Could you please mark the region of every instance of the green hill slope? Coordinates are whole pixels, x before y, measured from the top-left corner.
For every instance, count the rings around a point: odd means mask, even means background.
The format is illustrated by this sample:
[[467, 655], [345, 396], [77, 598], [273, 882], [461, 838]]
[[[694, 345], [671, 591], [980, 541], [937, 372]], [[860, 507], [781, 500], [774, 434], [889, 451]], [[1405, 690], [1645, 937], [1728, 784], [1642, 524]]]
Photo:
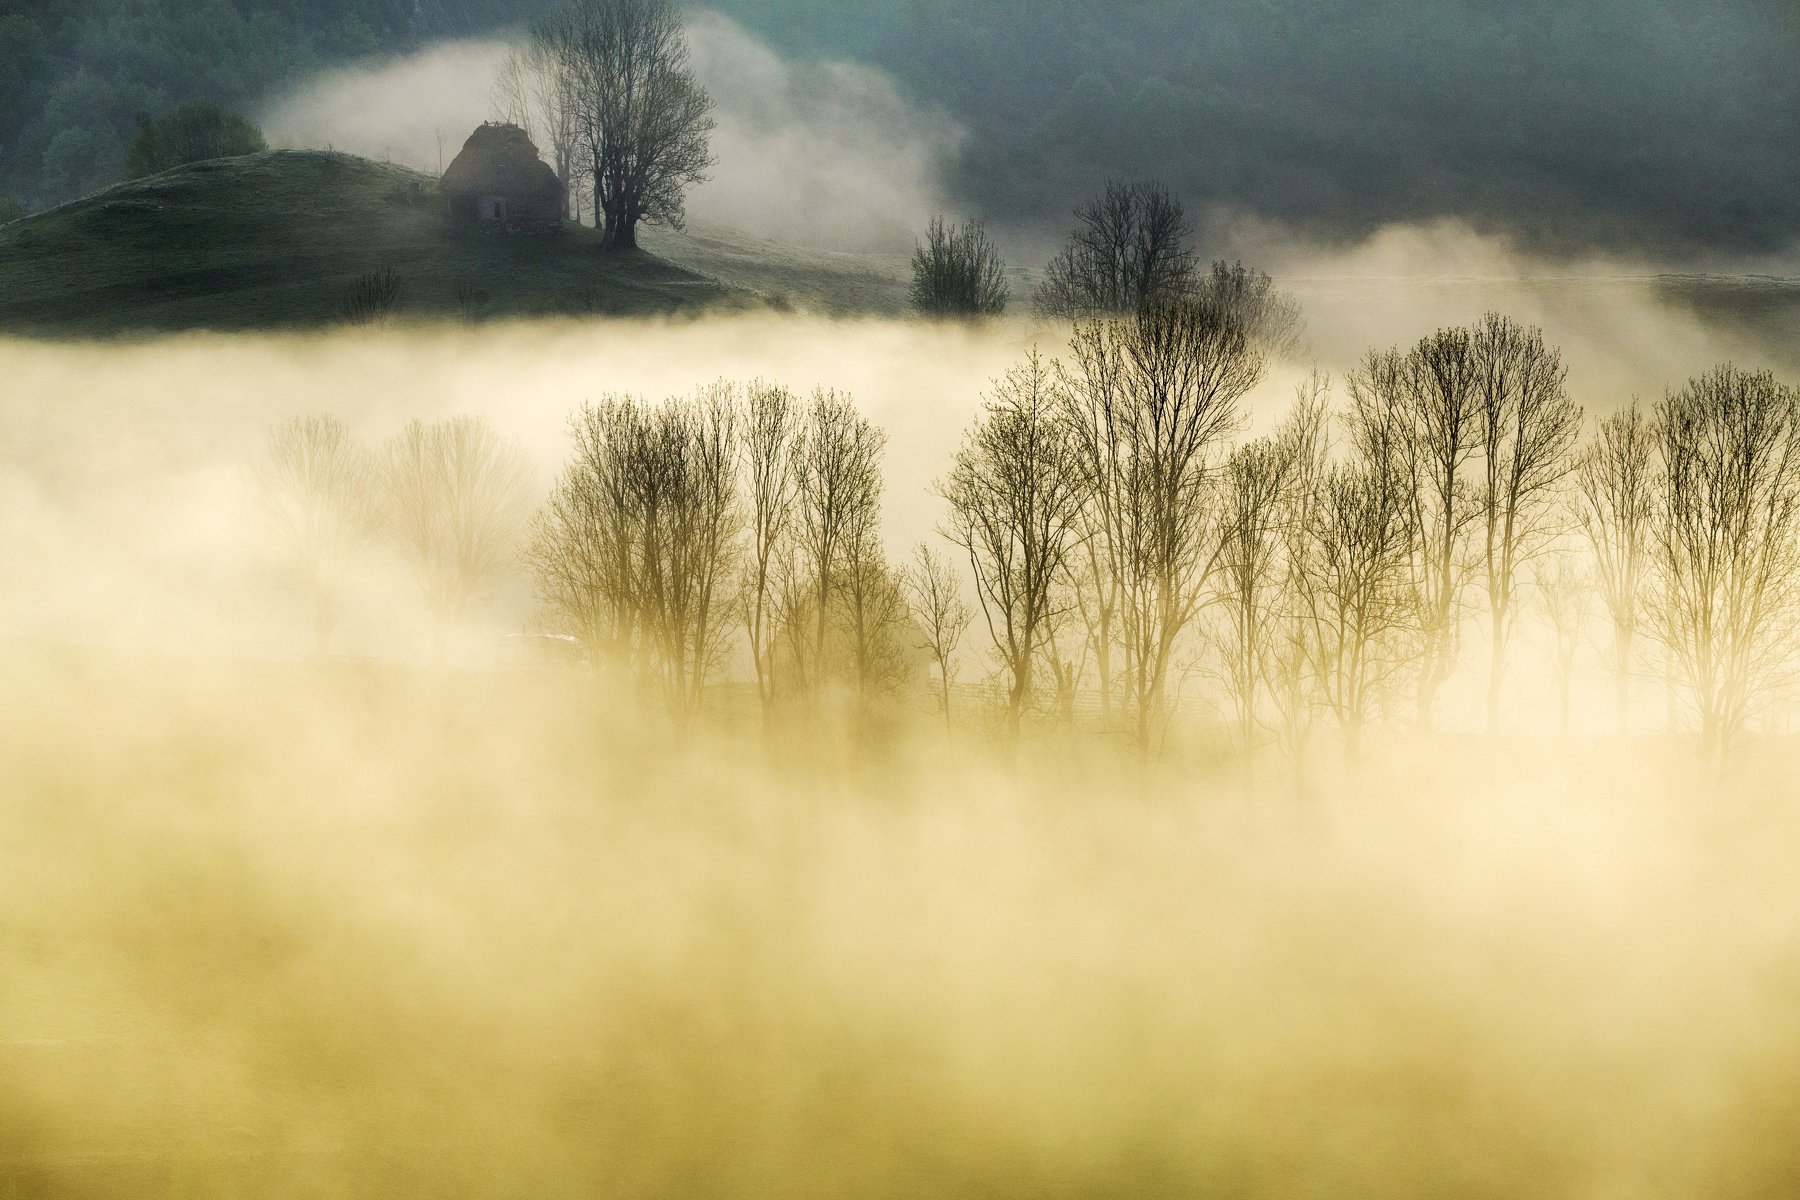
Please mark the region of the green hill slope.
[[193, 165], [110, 188], [37, 216], [0, 226], [0, 331], [97, 334], [143, 331], [309, 327], [340, 322], [359, 277], [392, 268], [400, 293], [391, 315], [396, 320], [589, 314], [650, 315], [774, 304], [834, 312], [899, 310], [905, 299], [900, 274], [849, 255], [813, 255], [764, 245], [722, 229], [651, 233], [647, 253], [603, 254], [594, 231], [572, 226], [554, 235], [516, 235], [450, 226], [437, 205], [434, 179], [410, 170], [335, 153], [278, 151]]

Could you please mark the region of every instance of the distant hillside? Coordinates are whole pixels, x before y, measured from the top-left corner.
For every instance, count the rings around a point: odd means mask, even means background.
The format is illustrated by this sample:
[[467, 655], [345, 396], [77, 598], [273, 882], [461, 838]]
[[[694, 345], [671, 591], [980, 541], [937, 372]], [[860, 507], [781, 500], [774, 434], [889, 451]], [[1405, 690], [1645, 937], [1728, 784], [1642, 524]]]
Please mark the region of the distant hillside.
[[515, 235], [449, 226], [436, 200], [435, 180], [410, 170], [330, 152], [278, 151], [194, 165], [110, 188], [48, 212], [0, 226], [0, 330], [72, 333], [302, 327], [338, 323], [359, 277], [391, 267], [400, 281], [395, 320], [586, 314], [641, 315], [770, 304], [832, 312], [897, 312], [905, 302], [900, 275], [852, 256], [806, 253], [765, 245], [724, 230], [654, 231], [646, 239], [647, 253], [605, 254], [592, 230], [572, 226], [555, 235]]
[[14, 194], [35, 211], [120, 180], [139, 114], [160, 115], [192, 100], [207, 100], [247, 112], [285, 84], [331, 67], [415, 50], [438, 41], [521, 26], [552, 5], [550, 0], [148, 0], [0, 0], [0, 196]]

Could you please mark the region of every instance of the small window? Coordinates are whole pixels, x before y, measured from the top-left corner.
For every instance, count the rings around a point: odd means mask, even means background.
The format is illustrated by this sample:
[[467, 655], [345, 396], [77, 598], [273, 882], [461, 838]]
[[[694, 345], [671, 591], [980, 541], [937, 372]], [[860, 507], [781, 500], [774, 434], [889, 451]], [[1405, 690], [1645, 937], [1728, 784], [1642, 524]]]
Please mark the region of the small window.
[[480, 219], [488, 221], [506, 222], [507, 217], [507, 207], [505, 198], [497, 196], [485, 196], [480, 199], [479, 206]]

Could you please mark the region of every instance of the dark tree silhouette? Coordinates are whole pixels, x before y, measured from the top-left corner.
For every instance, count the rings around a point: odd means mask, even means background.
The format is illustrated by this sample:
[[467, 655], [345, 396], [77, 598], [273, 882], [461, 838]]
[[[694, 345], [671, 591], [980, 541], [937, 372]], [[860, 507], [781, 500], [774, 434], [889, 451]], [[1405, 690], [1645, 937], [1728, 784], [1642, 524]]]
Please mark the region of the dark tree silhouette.
[[1629, 730], [1629, 707], [1635, 636], [1641, 624], [1644, 585], [1649, 571], [1657, 503], [1656, 457], [1658, 437], [1653, 424], [1635, 399], [1629, 407], [1598, 421], [1592, 441], [1582, 452], [1577, 469], [1577, 517], [1592, 554], [1595, 584], [1608, 613], [1612, 630], [1609, 666], [1614, 676], [1617, 725], [1621, 735]]
[[1251, 343], [1236, 314], [1213, 298], [1203, 295], [1153, 303], [1124, 318], [1078, 323], [1072, 343], [1074, 364], [1065, 381], [1071, 428], [1085, 489], [1086, 525], [1105, 559], [1104, 573], [1116, 595], [1116, 622], [1134, 714], [1139, 752], [1146, 759], [1161, 725], [1176, 646], [1199, 612], [1218, 546], [1210, 528], [1209, 491], [1217, 469], [1216, 452], [1237, 421], [1239, 400], [1261, 379], [1266, 359]]
[[1149, 304], [1187, 294], [1193, 287], [1196, 262], [1187, 244], [1191, 231], [1182, 203], [1160, 183], [1109, 182], [1101, 195], [1075, 212], [1077, 224], [1068, 246], [1052, 260], [1034, 299], [1039, 312], [1047, 316], [1072, 317], [1128, 314]]
[[1571, 451], [1578, 436], [1581, 412], [1566, 393], [1566, 369], [1558, 351], [1544, 343], [1541, 330], [1524, 328], [1492, 312], [1474, 326], [1473, 341], [1477, 359], [1477, 402], [1482, 471], [1477, 492], [1482, 541], [1481, 567], [1486, 585], [1490, 620], [1490, 663], [1487, 702], [1488, 732], [1498, 731], [1501, 687], [1507, 649], [1516, 613], [1521, 570], [1546, 548], [1559, 531], [1566, 510], [1558, 503], [1561, 486], [1576, 466]]
[[914, 308], [922, 314], [947, 317], [974, 317], [998, 315], [1006, 309], [1009, 291], [998, 250], [981, 222], [972, 220], [962, 225], [947, 225], [940, 216], [932, 220], [923, 242], [917, 245], [912, 260], [912, 300]]
[[1654, 624], [1699, 721], [1702, 755], [1710, 766], [1720, 766], [1753, 710], [1788, 676], [1800, 618], [1800, 393], [1777, 382], [1770, 373], [1750, 373], [1725, 364], [1670, 393], [1655, 411], [1662, 472], [1661, 497], [1654, 528]]
[[998, 381], [939, 489], [951, 508], [944, 534], [967, 554], [984, 622], [1006, 677], [1008, 730], [1016, 737], [1032, 690], [1032, 666], [1051, 622], [1056, 586], [1064, 575], [1083, 493], [1083, 465], [1069, 432], [1058, 388], [1048, 364], [1035, 351]]
[[728, 393], [711, 388], [691, 398], [673, 398], [655, 407], [636, 397], [610, 397], [583, 407], [571, 422], [576, 451], [537, 519], [529, 558], [547, 616], [554, 627], [583, 639], [597, 663], [623, 667], [660, 692], [674, 717], [682, 722], [698, 708], [705, 686], [721, 655], [728, 609], [725, 585], [736, 553], [738, 424]]
[[571, 113], [592, 182], [596, 224], [603, 229], [603, 245], [609, 249], [635, 249], [638, 223], [646, 221], [684, 227], [684, 190], [703, 179], [713, 161], [709, 149], [713, 102], [694, 77], [680, 10], [672, 0], [574, 0], [534, 29], [533, 41], [566, 95], [557, 102]]

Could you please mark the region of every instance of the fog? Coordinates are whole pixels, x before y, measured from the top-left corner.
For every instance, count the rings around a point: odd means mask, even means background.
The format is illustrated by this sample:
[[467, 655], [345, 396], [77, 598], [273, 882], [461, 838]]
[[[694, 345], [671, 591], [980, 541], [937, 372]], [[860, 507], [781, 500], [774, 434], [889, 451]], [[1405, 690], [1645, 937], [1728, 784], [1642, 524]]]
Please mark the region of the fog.
[[[725, 16], [701, 11], [687, 27], [697, 75], [717, 103], [713, 151], [718, 163], [687, 200], [689, 218], [738, 228], [793, 244], [843, 251], [908, 251], [919, 228], [948, 205], [939, 181], [962, 136], [955, 123], [904, 97], [884, 72], [853, 62], [784, 57]], [[323, 73], [268, 100], [260, 117], [271, 145], [299, 148], [332, 148], [437, 173], [451, 162], [472, 130], [494, 116], [490, 87], [511, 43], [496, 38], [439, 44], [417, 54]]]
[[[0, 1196], [1194, 1196], [1785, 1196], [1795, 1175], [1800, 928], [1790, 739], [1766, 729], [1716, 786], [1665, 722], [1659, 680], [1640, 688], [1641, 734], [1610, 738], [1597, 664], [1586, 661], [1577, 738], [1550, 738], [1542, 650], [1521, 634], [1503, 739], [1465, 733], [1482, 679], [1472, 650], [1438, 735], [1385, 731], [1355, 770], [1330, 757], [1299, 787], [1271, 762], [1249, 780], [1202, 711], [1160, 765], [1139, 771], [1113, 735], [1042, 720], [1010, 754], [991, 744], [977, 706], [950, 741], [925, 707], [900, 712], [872, 739], [824, 719], [763, 731], [738, 679], [685, 731], [587, 672], [500, 670], [494, 648], [532, 615], [530, 586], [517, 574], [461, 629], [448, 669], [426, 669], [423, 611], [396, 564], [373, 554], [355, 580], [338, 659], [309, 657], [305, 606], [273, 572], [249, 477], [274, 422], [327, 411], [376, 444], [411, 419], [478, 413], [525, 446], [544, 486], [566, 458], [569, 412], [603, 393], [683, 394], [719, 378], [843, 388], [889, 436], [882, 536], [896, 558], [943, 519], [933, 489], [990, 381], [1035, 343], [1057, 354], [1067, 331], [1017, 320], [977, 328], [743, 315], [680, 321], [411, 326], [287, 336], [0, 345], [0, 763], [12, 801], [1, 807]], [[1339, 376], [1370, 345], [1402, 344], [1497, 303], [1566, 349], [1575, 398], [1600, 412], [1733, 356], [1759, 366], [1771, 356], [1662, 304], [1643, 280], [1587, 289], [1524, 283], [1500, 250], [1464, 234], [1416, 230], [1343, 257], [1287, 264], [1319, 365]], [[1281, 364], [1250, 398], [1250, 428], [1272, 424], [1310, 361]], [[1407, 279], [1410, 264], [1458, 264], [1435, 284]], [[965, 678], [988, 671], [974, 630]]]
[[713, 0], [777, 46], [822, 56], [850, 53], [890, 73], [907, 93], [946, 111], [969, 131], [948, 175], [952, 195], [1002, 225], [1055, 217], [1110, 175], [1163, 178], [1205, 218], [1264, 220], [1300, 237], [1355, 244], [1386, 226], [1456, 220], [1539, 252], [1579, 254], [1601, 248], [1642, 263], [1728, 264], [1758, 257], [1791, 274], [1800, 233], [1791, 199], [1800, 183], [1791, 146], [1800, 127], [1800, 21], [1792, 4], [1773, 0], [1523, 0], [1503, 5], [1450, 0], [1424, 8], [1408, 0], [1151, 0], [1108, 6], [1046, 0], [1029, 11], [993, 0], [921, 9], [872, 0]]

